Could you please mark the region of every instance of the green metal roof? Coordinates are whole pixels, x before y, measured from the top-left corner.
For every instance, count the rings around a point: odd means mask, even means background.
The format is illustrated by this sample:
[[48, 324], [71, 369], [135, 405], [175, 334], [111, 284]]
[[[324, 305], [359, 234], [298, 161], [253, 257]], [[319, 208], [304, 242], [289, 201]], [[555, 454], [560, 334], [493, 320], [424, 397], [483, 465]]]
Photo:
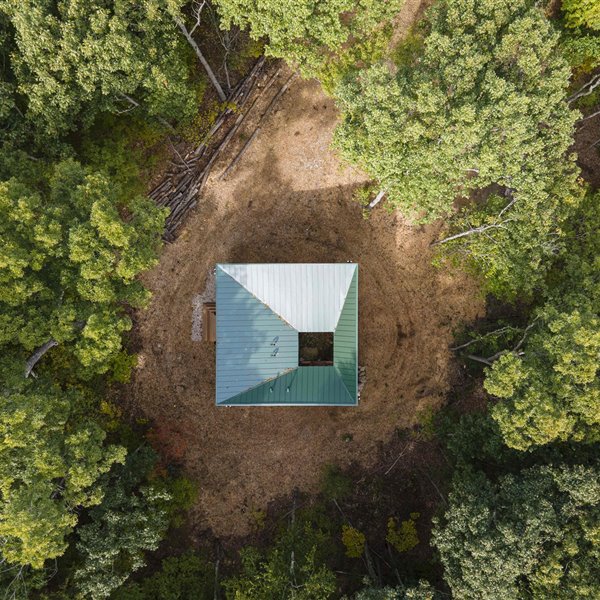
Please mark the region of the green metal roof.
[[[358, 268], [356, 264], [334, 264], [216, 265], [216, 298], [217, 320], [216, 405], [357, 405]], [[298, 331], [333, 331], [334, 355], [333, 366], [299, 366]]]

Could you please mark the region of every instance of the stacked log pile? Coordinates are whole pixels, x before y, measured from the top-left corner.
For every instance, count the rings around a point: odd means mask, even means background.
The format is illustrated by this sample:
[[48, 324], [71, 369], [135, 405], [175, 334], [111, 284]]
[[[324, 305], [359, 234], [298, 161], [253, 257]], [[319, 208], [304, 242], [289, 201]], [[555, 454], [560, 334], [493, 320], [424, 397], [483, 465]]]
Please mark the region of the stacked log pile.
[[[265, 58], [261, 57], [248, 74], [234, 89], [228, 98], [227, 107], [219, 116], [199, 146], [182, 156], [177, 153], [179, 160], [172, 163], [173, 167], [165, 176], [161, 183], [152, 190], [149, 195], [158, 205], [169, 208], [170, 212], [166, 220], [164, 239], [169, 242], [174, 240], [189, 211], [194, 208], [215, 162], [227, 147], [259, 100], [273, 85], [280, 73], [280, 68], [276, 68], [273, 74], [269, 75]], [[295, 75], [294, 73], [278, 90], [264, 112], [260, 116], [258, 125], [250, 137], [221, 176], [228, 176], [259, 131], [264, 118], [271, 112], [277, 101], [289, 87]]]

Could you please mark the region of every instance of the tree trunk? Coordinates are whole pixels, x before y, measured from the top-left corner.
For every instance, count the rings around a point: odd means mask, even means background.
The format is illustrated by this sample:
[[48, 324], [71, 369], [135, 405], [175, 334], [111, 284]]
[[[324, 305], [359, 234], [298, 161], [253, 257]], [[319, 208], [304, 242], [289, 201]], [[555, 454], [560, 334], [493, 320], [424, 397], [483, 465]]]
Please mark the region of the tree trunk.
[[53, 347], [57, 346], [58, 342], [54, 339], [50, 339], [36, 350], [26, 362], [25, 370], [24, 372], [25, 378], [28, 378], [38, 361], [43, 357], [45, 353]]
[[[154, 115], [156, 119], [168, 129], [175, 134], [175, 128], [167, 121], [162, 117], [158, 115]], [[122, 97], [130, 103], [132, 107], [136, 108], [140, 107], [140, 103], [130, 96], [122, 92], [121, 93]]]
[[183, 22], [179, 18], [173, 17], [175, 22], [197, 55], [209, 78], [212, 84], [216, 90], [221, 102], [225, 102], [227, 98], [222, 88], [210, 66], [199, 47], [188, 30]]
[[490, 229], [498, 228], [502, 226], [506, 221], [502, 221], [501, 223], [494, 224], [473, 228], [469, 230], [450, 236], [438, 241], [432, 243], [431, 246], [435, 246], [443, 244], [451, 241], [457, 239], [478, 233], [481, 233]]

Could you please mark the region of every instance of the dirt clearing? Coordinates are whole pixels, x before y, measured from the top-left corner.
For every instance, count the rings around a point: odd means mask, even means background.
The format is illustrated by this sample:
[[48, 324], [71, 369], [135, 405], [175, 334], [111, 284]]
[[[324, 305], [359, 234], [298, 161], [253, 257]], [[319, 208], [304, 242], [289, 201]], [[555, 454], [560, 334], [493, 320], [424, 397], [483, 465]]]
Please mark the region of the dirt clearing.
[[[483, 314], [483, 302], [474, 283], [461, 273], [432, 268], [429, 246], [437, 228], [409, 228], [399, 215], [378, 207], [366, 221], [359, 206], [352, 198], [354, 190], [365, 182], [364, 174], [341, 166], [329, 147], [337, 116], [332, 100], [324, 96], [317, 83], [297, 80], [284, 96], [247, 153], [227, 179], [218, 180], [237, 147], [216, 166], [202, 198], [177, 241], [164, 249], [160, 265], [144, 278], [154, 295], [149, 309], [138, 314], [137, 331], [141, 346], [140, 364], [126, 393], [131, 413], [146, 416], [155, 424], [155, 436], [169, 460], [182, 462], [188, 475], [199, 483], [200, 496], [191, 518], [195, 533], [210, 529], [220, 538], [245, 535], [254, 525], [253, 513], [296, 487], [303, 491], [316, 491], [325, 464], [370, 466], [377, 457], [377, 449], [400, 429], [419, 421], [419, 414], [442, 403], [453, 374], [449, 345], [454, 327]], [[357, 408], [227, 408], [214, 406], [215, 346], [201, 341], [197, 320], [199, 297], [210, 297], [209, 274], [217, 262], [338, 262], [351, 261], [359, 264], [359, 365], [366, 367], [366, 382]], [[238, 148], [252, 132], [250, 128], [240, 137]]]

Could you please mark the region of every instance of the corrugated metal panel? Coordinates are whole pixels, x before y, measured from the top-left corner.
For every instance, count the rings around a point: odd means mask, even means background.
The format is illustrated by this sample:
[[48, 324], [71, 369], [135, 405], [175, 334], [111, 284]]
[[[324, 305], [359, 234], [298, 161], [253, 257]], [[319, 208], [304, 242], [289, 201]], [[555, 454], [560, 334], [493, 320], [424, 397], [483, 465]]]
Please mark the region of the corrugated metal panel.
[[356, 269], [356, 264], [342, 263], [338, 264], [224, 264], [219, 267], [297, 330], [303, 332], [331, 332], [335, 329], [354, 273]]
[[217, 330], [216, 357], [216, 400], [217, 405], [244, 391], [260, 384], [298, 366], [298, 333], [235, 281], [218, 266], [216, 273]]
[[222, 404], [229, 405], [353, 405], [357, 402], [348, 392], [336, 367], [332, 366], [325, 366], [321, 367], [300, 367], [273, 380], [264, 383], [227, 400]]
[[356, 269], [353, 276], [340, 317], [334, 332], [334, 364], [338, 369], [350, 396], [356, 399], [357, 393], [357, 377], [358, 373], [357, 364], [358, 334], [358, 270]]
[[[357, 384], [357, 264], [283, 264], [279, 265], [216, 265], [217, 303], [217, 404], [226, 405], [355, 405]], [[334, 331], [334, 367], [298, 367], [298, 331]]]

